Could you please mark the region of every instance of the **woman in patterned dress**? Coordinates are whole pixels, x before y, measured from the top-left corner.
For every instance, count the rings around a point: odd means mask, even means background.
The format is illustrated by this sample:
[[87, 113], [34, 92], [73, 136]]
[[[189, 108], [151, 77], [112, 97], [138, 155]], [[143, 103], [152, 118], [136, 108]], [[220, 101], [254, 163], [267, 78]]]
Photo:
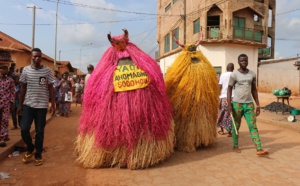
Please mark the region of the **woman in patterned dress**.
[[58, 87], [59, 91], [59, 99], [58, 97], [59, 105], [59, 114], [58, 112], [57, 116], [63, 116], [63, 115], [67, 117], [69, 116], [69, 114], [71, 102], [65, 101], [65, 94], [69, 92], [67, 91], [70, 91], [72, 87], [71, 83], [68, 79], [69, 72], [67, 71], [62, 74], [62, 78], [57, 87]]
[[5, 147], [6, 145], [5, 141], [8, 139], [8, 128], [10, 112], [12, 112], [15, 95], [15, 86], [13, 78], [7, 77], [8, 69], [8, 65], [5, 63], [0, 63], [0, 147]]

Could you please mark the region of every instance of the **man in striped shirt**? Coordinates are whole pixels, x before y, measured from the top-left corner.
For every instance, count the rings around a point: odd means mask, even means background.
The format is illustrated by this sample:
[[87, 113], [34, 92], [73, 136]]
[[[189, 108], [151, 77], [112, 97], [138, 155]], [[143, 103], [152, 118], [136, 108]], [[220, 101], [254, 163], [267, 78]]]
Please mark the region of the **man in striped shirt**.
[[[47, 110], [49, 102], [49, 96], [50, 94], [51, 101], [52, 117], [55, 113], [55, 98], [54, 94], [53, 83], [55, 79], [52, 73], [50, 68], [45, 66], [41, 64], [42, 58], [42, 51], [38, 48], [34, 48], [31, 52], [31, 65], [25, 67], [20, 77], [21, 86], [20, 97], [20, 104], [18, 109], [18, 113], [22, 113], [21, 128], [21, 135], [23, 140], [27, 146], [27, 152], [24, 156], [22, 160], [25, 164], [29, 162], [34, 155], [35, 157], [35, 165], [37, 166], [43, 164], [42, 155], [44, 136], [44, 129], [46, 122], [46, 118]], [[35, 146], [32, 142], [32, 139], [30, 133], [31, 124], [35, 120]]]

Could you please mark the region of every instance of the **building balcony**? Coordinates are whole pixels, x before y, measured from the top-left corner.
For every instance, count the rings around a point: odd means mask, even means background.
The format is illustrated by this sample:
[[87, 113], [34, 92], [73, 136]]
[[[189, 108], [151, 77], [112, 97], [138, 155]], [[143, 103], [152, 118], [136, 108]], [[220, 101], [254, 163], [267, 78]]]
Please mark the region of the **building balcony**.
[[272, 56], [272, 48], [270, 47], [266, 47], [268, 48], [259, 48], [258, 51], [258, 58], [261, 59], [270, 59]]
[[220, 28], [220, 26], [218, 25], [216, 26], [208, 26], [207, 29], [207, 38], [210, 39], [218, 39], [222, 38], [222, 34]]
[[263, 39], [262, 41], [263, 32], [261, 30], [257, 30], [249, 28], [243, 28], [237, 27], [233, 27], [233, 38], [236, 39], [241, 39], [251, 41], [262, 43]]

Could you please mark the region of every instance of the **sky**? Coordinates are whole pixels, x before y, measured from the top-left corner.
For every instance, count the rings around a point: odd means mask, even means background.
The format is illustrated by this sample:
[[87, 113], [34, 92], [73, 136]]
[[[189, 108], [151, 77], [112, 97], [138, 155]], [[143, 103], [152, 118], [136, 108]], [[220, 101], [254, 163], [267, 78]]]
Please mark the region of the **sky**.
[[[129, 32], [130, 41], [136, 44], [145, 52], [154, 57], [154, 53], [158, 50], [158, 45], [156, 39], [156, 20], [157, 0], [59, 0], [57, 19], [57, 33], [56, 30], [56, 0], [0, 0], [0, 31], [1, 31], [27, 45], [32, 46], [32, 38], [33, 8], [30, 7], [36, 6], [35, 27], [35, 46], [41, 49], [43, 53], [53, 58], [55, 57], [55, 32], [57, 35], [56, 60], [70, 61], [73, 67], [80, 68], [84, 73], [88, 64], [97, 65], [103, 53], [110, 45], [107, 39], [107, 33], [111, 32], [111, 36], [123, 34], [122, 28], [126, 28]], [[277, 0], [276, 23], [275, 58], [278, 59], [300, 56], [300, 0]]]

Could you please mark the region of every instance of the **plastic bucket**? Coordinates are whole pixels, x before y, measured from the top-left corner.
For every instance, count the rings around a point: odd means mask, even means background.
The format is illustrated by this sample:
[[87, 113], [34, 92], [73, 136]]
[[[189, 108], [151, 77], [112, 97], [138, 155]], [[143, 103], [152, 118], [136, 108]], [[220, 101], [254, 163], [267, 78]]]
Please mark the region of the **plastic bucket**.
[[294, 109], [289, 112], [293, 115], [299, 115], [300, 114], [300, 110], [296, 109]]

